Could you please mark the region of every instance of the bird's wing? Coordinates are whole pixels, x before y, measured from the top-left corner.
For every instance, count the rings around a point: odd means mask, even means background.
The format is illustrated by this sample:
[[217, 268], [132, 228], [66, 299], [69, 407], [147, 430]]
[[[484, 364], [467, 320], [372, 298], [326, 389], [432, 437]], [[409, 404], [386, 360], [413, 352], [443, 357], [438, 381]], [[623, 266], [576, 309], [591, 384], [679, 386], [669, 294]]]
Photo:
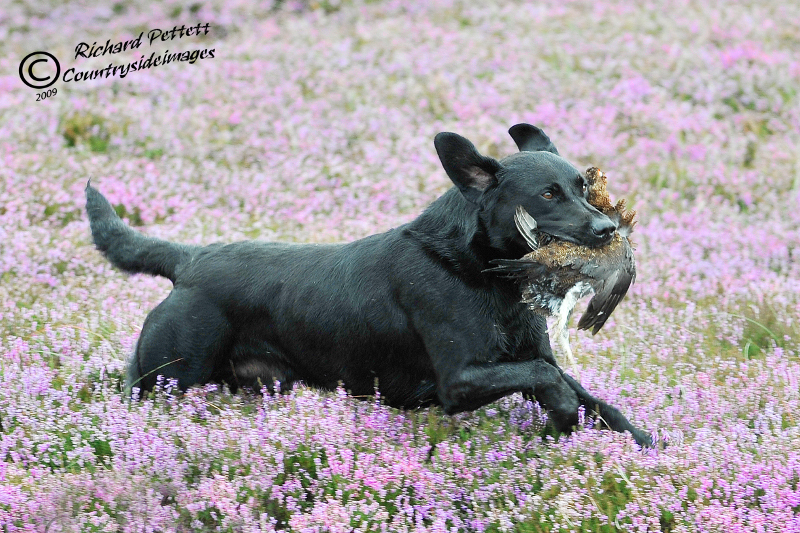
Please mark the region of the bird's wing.
[[539, 248], [539, 241], [534, 232], [537, 229], [538, 225], [535, 219], [520, 205], [516, 207], [514, 219], [518, 230], [532, 250], [535, 250]]
[[[495, 272], [509, 275], [511, 277], [529, 277], [543, 275], [547, 270], [546, 266], [525, 257], [519, 259], [496, 259], [489, 262], [497, 266], [484, 270], [484, 272]], [[519, 204], [516, 209], [514, 219], [518, 230], [532, 250], [537, 250], [539, 247], [539, 241], [535, 233], [538, 225], [533, 217]]]
[[484, 272], [494, 272], [508, 275], [509, 277], [522, 278], [536, 278], [545, 275], [548, 271], [547, 266], [535, 261], [529, 260], [524, 257], [520, 259], [494, 259], [489, 262], [496, 266], [484, 270]]
[[[595, 288], [595, 296], [590, 300], [587, 311], [582, 315], [577, 327], [584, 330], [592, 329], [592, 334], [596, 334], [602, 327], [610, 315], [625, 295], [635, 279], [636, 273], [633, 251], [629, 241], [625, 239], [624, 254], [620, 261], [614, 262], [612, 266], [602, 266], [594, 265], [594, 271], [591, 275], [599, 282], [594, 284]], [[586, 264], [585, 269], [590, 266]]]

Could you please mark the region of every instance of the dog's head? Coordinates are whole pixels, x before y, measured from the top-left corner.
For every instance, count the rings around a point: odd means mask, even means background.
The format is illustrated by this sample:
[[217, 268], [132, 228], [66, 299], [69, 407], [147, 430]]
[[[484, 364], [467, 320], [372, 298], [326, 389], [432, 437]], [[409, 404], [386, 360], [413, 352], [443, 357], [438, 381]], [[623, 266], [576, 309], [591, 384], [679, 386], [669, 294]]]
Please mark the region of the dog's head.
[[508, 131], [521, 151], [499, 161], [480, 154], [472, 143], [462, 136], [450, 132], [439, 133], [433, 141], [445, 171], [467, 201], [476, 205], [491, 247], [503, 253], [520, 256], [530, 250], [515, 226], [514, 216], [517, 206], [522, 206], [537, 222], [538, 230], [559, 239], [590, 247], [600, 246], [609, 243], [617, 227], [616, 223], [588, 203], [587, 182], [583, 174], [559, 155], [557, 149], [540, 128], [527, 124], [517, 124]]

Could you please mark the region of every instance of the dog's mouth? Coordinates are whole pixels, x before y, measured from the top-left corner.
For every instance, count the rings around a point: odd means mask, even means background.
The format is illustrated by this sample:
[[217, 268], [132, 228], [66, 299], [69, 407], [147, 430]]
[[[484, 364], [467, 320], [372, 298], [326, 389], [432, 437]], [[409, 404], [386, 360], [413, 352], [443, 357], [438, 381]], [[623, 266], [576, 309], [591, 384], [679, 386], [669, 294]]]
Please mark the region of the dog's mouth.
[[566, 235], [564, 236], [558, 235], [560, 236], [549, 235], [551, 242], [558, 240], [569, 242], [578, 246], [590, 248], [600, 248], [605, 246], [612, 242], [616, 233], [616, 231], [607, 236], [601, 237], [593, 237], [589, 240], [585, 240], [577, 239], [571, 236]]
[[537, 234], [539, 246], [545, 246], [557, 241], [567, 242], [576, 246], [591, 248], [600, 248], [610, 244], [614, 237], [614, 233], [607, 237], [589, 242], [580, 240], [568, 235], [551, 234], [540, 230]]
[[581, 241], [577, 239], [569, 238], [562, 239], [573, 243], [579, 246], [584, 246], [590, 248], [599, 248], [608, 245], [613, 240], [616, 230], [609, 235], [602, 237], [592, 237], [591, 241]]
[[521, 206], [517, 206], [514, 218], [515, 224], [519, 233], [523, 237], [529, 249], [534, 250], [556, 241], [567, 242], [576, 246], [592, 248], [598, 248], [610, 244], [618, 230], [616, 230], [606, 235], [593, 235], [589, 232], [585, 235], [581, 235], [580, 238], [566, 232], [560, 231], [553, 231], [541, 227], [539, 223]]
[[605, 246], [612, 242], [617, 231], [615, 231], [608, 236], [600, 237], [587, 236], [587, 238], [577, 238], [572, 235], [559, 232], [550, 232], [537, 228], [535, 233], [539, 246], [544, 246], [557, 241], [567, 242], [576, 246], [591, 248], [600, 248]]

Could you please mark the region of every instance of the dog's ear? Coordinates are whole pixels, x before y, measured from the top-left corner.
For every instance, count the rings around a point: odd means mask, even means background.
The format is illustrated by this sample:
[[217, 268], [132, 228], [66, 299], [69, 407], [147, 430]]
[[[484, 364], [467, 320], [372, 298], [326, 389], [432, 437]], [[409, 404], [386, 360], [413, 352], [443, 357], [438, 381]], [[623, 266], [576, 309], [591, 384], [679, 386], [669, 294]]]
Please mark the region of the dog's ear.
[[476, 204], [482, 192], [497, 183], [497, 173], [502, 169], [502, 165], [493, 158], [481, 155], [469, 140], [457, 134], [448, 132], [443, 132], [436, 135], [434, 141], [435, 147], [443, 167], [447, 174], [468, 201]]
[[526, 123], [522, 123], [513, 126], [509, 129], [509, 133], [517, 145], [520, 151], [547, 151], [560, 156], [558, 151], [547, 135], [539, 128]]

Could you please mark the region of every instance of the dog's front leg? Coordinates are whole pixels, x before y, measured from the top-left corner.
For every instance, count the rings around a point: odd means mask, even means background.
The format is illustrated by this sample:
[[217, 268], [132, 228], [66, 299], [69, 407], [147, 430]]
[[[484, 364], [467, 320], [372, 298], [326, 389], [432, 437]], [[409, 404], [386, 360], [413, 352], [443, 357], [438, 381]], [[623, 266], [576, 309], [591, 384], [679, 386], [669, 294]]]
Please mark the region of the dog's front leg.
[[475, 409], [514, 392], [525, 392], [533, 394], [542, 406], [547, 410], [556, 429], [567, 432], [578, 423], [579, 398], [562, 376], [558, 369], [539, 358], [525, 361], [489, 363], [471, 363], [461, 369], [455, 371], [440, 382], [438, 394], [444, 409], [449, 414]]
[[590, 393], [574, 378], [565, 372], [559, 366], [552, 351], [544, 319], [540, 317], [535, 317], [532, 326], [535, 336], [535, 347], [528, 355], [546, 362], [553, 367], [557, 369], [564, 381], [578, 397], [578, 401], [586, 408], [587, 412], [594, 412], [599, 416], [604, 426], [612, 430], [622, 433], [629, 431], [638, 445], [645, 447], [650, 447], [654, 445], [652, 436], [648, 433], [635, 427], [618, 409], [595, 397]]
[[[544, 358], [532, 356], [523, 359], [498, 361], [504, 335], [495, 323], [480, 315], [474, 314], [458, 314], [454, 308], [428, 305], [416, 307], [415, 326], [423, 340], [429, 361], [435, 371], [438, 400], [447, 414], [473, 410], [513, 393], [520, 392], [534, 395], [539, 403], [546, 409], [553, 424], [560, 431], [568, 432], [578, 422], [578, 411], [580, 404], [577, 394], [564, 379], [559, 368], [551, 364]], [[466, 297], [455, 297], [447, 299], [451, 301], [465, 301]], [[542, 319], [539, 330], [547, 326]]]
[[588, 410], [595, 412], [600, 418], [603, 424], [610, 429], [619, 432], [629, 431], [638, 445], [645, 447], [654, 447], [653, 437], [648, 433], [635, 427], [618, 409], [594, 397], [576, 380], [562, 371], [562, 375], [565, 381], [577, 395], [581, 404]]

